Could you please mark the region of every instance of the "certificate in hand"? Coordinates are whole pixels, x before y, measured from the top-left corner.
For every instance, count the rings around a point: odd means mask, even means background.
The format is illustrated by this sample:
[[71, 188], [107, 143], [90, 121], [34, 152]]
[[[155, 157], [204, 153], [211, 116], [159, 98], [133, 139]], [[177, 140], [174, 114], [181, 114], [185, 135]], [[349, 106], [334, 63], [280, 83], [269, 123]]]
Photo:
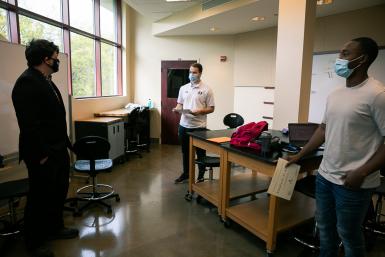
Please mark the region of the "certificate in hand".
[[191, 110], [189, 109], [175, 109], [175, 111], [181, 114], [191, 114]]
[[299, 172], [300, 166], [296, 164], [292, 164], [286, 168], [285, 166], [288, 161], [281, 158], [278, 161], [272, 180], [268, 189], [268, 193], [287, 200], [290, 200], [292, 196]]

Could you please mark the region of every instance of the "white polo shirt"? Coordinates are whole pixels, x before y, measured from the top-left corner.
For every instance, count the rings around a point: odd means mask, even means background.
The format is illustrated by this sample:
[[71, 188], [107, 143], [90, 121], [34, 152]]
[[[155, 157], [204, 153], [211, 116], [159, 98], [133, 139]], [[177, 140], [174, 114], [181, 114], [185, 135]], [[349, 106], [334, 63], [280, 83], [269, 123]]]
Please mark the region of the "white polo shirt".
[[[199, 84], [195, 84], [189, 83], [185, 85], [180, 88], [177, 103], [183, 105], [183, 109], [196, 110], [215, 106], [214, 101], [214, 96], [212, 90], [204, 83], [201, 80]], [[207, 126], [207, 114], [195, 116], [191, 114], [182, 114], [180, 122], [180, 125], [187, 128], [203, 128]]]

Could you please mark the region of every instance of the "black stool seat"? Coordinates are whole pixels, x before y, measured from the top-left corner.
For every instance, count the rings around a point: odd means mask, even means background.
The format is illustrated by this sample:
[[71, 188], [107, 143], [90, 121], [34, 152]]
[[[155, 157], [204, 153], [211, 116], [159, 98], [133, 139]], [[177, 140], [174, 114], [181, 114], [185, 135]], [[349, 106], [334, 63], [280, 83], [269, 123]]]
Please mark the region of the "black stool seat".
[[244, 120], [242, 116], [236, 113], [230, 113], [226, 115], [223, 120], [224, 125], [227, 126], [232, 129], [235, 128], [244, 124]]
[[211, 156], [206, 156], [203, 158], [198, 159], [194, 162], [197, 164], [205, 165], [207, 167], [220, 167], [220, 159], [219, 157]]
[[[95, 160], [95, 171], [96, 173], [104, 171], [107, 171], [112, 168], [113, 164], [112, 160], [110, 159], [97, 159], [99, 160]], [[88, 160], [78, 160], [75, 162], [74, 169], [79, 172], [90, 173], [90, 161]]]
[[315, 198], [315, 192], [316, 176], [314, 175], [309, 175], [304, 178], [300, 180], [298, 180], [295, 186], [295, 190], [304, 194], [310, 197]]
[[25, 196], [28, 192], [29, 188], [28, 177], [24, 179], [17, 180], [1, 183], [0, 186], [0, 200], [12, 198]]

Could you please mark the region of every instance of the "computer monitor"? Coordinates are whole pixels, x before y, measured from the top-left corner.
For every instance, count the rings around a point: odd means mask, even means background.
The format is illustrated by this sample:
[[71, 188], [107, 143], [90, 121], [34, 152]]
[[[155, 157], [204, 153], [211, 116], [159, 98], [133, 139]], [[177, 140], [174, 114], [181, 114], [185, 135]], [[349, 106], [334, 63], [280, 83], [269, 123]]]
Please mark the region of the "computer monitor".
[[310, 139], [316, 130], [319, 126], [319, 124], [315, 123], [290, 123], [288, 124], [289, 134], [289, 143], [296, 146], [301, 147], [303, 147]]

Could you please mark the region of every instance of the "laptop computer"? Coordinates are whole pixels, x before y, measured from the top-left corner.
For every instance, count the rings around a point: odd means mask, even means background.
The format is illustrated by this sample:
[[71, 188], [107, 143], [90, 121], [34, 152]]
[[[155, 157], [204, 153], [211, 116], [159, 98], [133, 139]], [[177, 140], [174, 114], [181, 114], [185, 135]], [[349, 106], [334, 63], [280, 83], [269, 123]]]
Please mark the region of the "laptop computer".
[[310, 139], [318, 127], [320, 125], [316, 123], [290, 123], [288, 124], [289, 134], [289, 143], [292, 145], [299, 147], [303, 147]]

